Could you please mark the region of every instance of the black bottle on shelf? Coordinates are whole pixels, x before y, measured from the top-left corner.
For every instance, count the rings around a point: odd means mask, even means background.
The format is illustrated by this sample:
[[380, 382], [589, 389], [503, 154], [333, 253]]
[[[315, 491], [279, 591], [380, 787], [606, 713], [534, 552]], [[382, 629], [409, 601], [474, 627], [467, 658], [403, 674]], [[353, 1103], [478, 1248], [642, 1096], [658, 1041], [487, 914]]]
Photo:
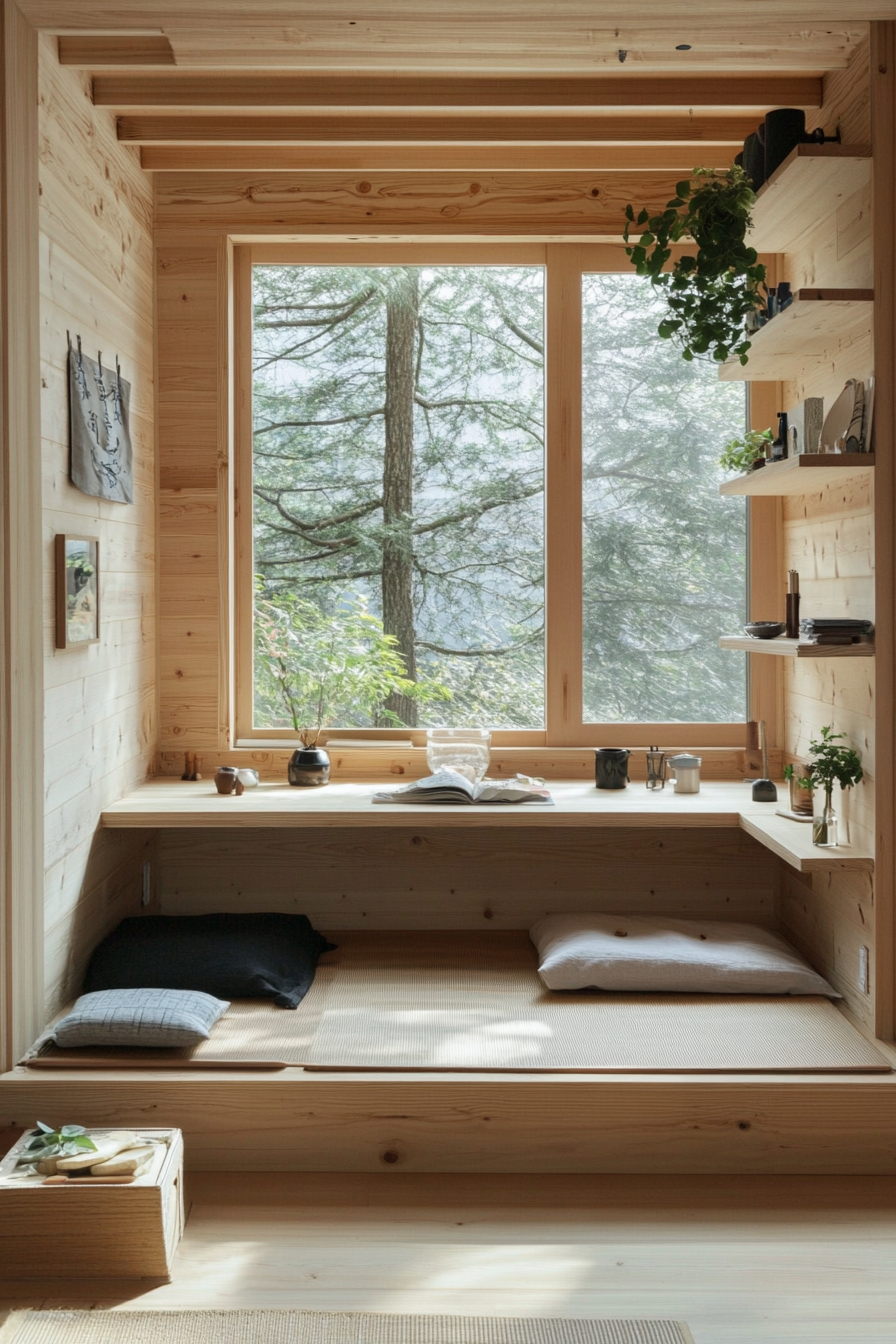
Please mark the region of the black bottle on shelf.
[[788, 417], [786, 412], [778, 412], [778, 428], [777, 435], [771, 446], [771, 461], [780, 461], [788, 456]]

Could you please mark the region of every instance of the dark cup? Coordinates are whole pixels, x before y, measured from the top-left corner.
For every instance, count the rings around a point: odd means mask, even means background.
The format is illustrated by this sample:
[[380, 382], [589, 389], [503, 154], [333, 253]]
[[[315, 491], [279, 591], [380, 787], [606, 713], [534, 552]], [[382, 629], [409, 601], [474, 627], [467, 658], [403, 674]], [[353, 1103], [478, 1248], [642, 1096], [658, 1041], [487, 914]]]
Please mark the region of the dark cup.
[[631, 752], [627, 749], [615, 749], [604, 748], [595, 750], [595, 773], [596, 787], [600, 789], [624, 789], [628, 782], [628, 762]]
[[328, 755], [323, 749], [315, 747], [304, 747], [294, 751], [288, 765], [288, 783], [294, 786], [314, 787], [328, 784], [330, 776], [330, 760]]

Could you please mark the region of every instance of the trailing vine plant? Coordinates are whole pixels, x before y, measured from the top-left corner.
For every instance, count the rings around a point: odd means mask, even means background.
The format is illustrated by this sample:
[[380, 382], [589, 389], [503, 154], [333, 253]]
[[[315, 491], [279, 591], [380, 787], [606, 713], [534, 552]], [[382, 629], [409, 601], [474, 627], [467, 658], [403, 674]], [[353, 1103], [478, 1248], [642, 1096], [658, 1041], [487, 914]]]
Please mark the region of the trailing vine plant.
[[[738, 165], [723, 172], [697, 167], [691, 178], [676, 184], [676, 195], [657, 216], [642, 208], [636, 218], [633, 205], [627, 205], [624, 239], [628, 245], [633, 227], [643, 229], [638, 241], [625, 249], [637, 272], [663, 291], [670, 311], [657, 328], [662, 339], [676, 338], [681, 344], [685, 361], [707, 353], [720, 363], [734, 354], [744, 366], [751, 346], [744, 327], [748, 316], [765, 304], [760, 289], [766, 278], [765, 267], [758, 263], [756, 251], [745, 243], [755, 196], [748, 178]], [[673, 245], [690, 238], [697, 245], [697, 253], [678, 257], [668, 271], [663, 269], [671, 257]]]

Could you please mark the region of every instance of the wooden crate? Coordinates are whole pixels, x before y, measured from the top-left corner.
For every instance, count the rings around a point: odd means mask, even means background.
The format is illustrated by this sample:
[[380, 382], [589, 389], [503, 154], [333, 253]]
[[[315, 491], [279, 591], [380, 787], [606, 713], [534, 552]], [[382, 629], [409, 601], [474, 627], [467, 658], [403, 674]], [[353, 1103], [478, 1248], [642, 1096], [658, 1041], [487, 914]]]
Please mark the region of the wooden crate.
[[[140, 1178], [131, 1185], [112, 1186], [12, 1184], [7, 1180], [17, 1154], [35, 1131], [24, 1134], [0, 1165], [0, 1271], [4, 1278], [148, 1278], [170, 1280], [174, 1254], [184, 1228], [183, 1172], [183, 1139], [180, 1129], [140, 1129], [135, 1130], [142, 1136], [167, 1138], [167, 1153], [151, 1178]], [[107, 1131], [89, 1130], [94, 1137]]]

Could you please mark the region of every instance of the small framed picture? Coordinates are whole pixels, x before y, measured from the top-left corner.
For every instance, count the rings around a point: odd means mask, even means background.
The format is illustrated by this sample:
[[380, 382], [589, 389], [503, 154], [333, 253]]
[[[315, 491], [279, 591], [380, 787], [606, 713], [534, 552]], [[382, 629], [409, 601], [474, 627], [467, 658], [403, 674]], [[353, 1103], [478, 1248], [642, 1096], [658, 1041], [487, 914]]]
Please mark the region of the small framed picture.
[[99, 587], [99, 539], [58, 534], [55, 539], [56, 577], [56, 645], [58, 649], [69, 649], [97, 642], [100, 636]]

